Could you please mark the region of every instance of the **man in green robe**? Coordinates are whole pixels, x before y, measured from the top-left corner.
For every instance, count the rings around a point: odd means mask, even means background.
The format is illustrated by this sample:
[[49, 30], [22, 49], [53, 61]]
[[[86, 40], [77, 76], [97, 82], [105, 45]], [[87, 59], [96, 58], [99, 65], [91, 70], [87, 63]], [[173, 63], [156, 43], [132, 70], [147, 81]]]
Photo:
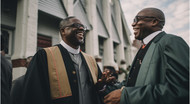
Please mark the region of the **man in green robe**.
[[135, 57], [128, 77], [126, 83], [122, 83], [123, 87], [119, 89], [113, 91], [103, 98], [106, 104], [188, 104], [189, 102], [189, 47], [182, 38], [171, 34], [168, 34], [163, 31], [162, 30], [165, 23], [165, 18], [164, 13], [160, 10], [156, 8], [145, 8], [139, 12], [136, 16], [132, 25], [134, 32], [135, 38], [142, 41], [143, 45]]

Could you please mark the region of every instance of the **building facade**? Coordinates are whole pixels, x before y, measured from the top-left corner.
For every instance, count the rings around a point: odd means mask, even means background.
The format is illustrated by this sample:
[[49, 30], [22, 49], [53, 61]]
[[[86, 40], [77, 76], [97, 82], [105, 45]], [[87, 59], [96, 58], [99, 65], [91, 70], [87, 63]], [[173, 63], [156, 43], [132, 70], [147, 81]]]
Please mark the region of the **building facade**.
[[130, 65], [134, 56], [134, 52], [132, 50], [132, 43], [130, 39], [130, 32], [123, 13], [121, 7], [119, 0], [12, 0], [2, 0], [1, 3], [2, 8], [1, 13], [1, 34], [8, 36], [7, 44], [8, 50], [6, 53], [7, 58], [12, 61], [13, 69], [13, 79], [14, 79], [26, 73], [26, 69], [25, 65], [27, 56], [33, 56], [39, 49], [59, 44], [60, 40], [61, 40], [59, 32], [59, 22], [64, 18], [70, 16], [74, 16], [80, 20], [87, 27], [87, 31], [85, 39], [85, 44], [81, 46], [82, 50], [91, 55], [95, 57], [101, 69], [105, 66], [115, 63], [115, 66], [120, 66], [121, 59], [126, 61], [126, 66]]

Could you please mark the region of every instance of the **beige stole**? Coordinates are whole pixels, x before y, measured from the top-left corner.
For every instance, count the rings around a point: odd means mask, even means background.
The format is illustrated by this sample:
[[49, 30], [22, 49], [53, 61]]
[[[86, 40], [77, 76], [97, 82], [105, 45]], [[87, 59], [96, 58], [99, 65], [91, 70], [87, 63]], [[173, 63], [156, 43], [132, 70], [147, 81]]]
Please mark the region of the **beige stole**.
[[[64, 62], [60, 51], [58, 47], [59, 46], [52, 46], [54, 47], [44, 48], [47, 54], [48, 66], [49, 79], [50, 85], [51, 95], [52, 99], [64, 98], [65, 97], [72, 96], [72, 93], [68, 77]], [[87, 54], [82, 52], [83, 56], [84, 56], [85, 60], [86, 61], [91, 73], [94, 83], [95, 84], [97, 83], [98, 71], [98, 70], [95, 59], [91, 56]]]

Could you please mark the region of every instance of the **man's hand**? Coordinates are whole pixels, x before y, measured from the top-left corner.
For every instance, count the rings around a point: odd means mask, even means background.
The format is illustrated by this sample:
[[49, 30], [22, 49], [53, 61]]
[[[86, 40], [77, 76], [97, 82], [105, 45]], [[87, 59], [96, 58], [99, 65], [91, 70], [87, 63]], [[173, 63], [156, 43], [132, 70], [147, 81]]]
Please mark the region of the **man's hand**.
[[102, 75], [101, 79], [99, 79], [96, 85], [100, 91], [101, 90], [102, 90], [105, 85], [107, 85], [114, 84], [116, 81], [116, 79], [113, 75], [112, 77], [112, 73], [110, 71], [106, 71], [102, 73]]
[[115, 83], [116, 79], [113, 75], [112, 77], [113, 72], [112, 74], [108, 69], [106, 72], [105, 70], [102, 74], [101, 80], [100, 78], [98, 81], [99, 82], [105, 84], [111, 84]]
[[107, 104], [120, 104], [121, 90], [119, 89], [117, 90], [115, 90], [109, 93], [109, 94], [104, 97], [104, 103]]

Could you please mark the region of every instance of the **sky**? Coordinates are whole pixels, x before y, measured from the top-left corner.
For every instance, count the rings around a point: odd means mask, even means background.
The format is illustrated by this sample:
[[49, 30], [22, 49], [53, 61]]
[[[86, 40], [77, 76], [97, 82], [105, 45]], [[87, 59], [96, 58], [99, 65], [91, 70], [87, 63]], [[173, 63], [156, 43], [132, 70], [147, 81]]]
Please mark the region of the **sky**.
[[165, 27], [164, 25], [163, 31], [165, 31], [167, 33], [174, 34], [179, 36], [183, 38], [188, 44], [190, 47], [190, 41], [189, 43], [190, 37], [190, 27], [189, 23], [190, 19], [189, 17], [190, 7], [189, 8], [190, 1], [188, 0], [120, 0], [123, 11], [128, 25], [132, 35], [131, 38], [133, 41], [134, 37], [133, 32], [131, 24], [132, 24], [134, 18], [138, 12], [144, 8], [151, 7], [159, 8], [160, 9], [164, 12], [166, 20]]

